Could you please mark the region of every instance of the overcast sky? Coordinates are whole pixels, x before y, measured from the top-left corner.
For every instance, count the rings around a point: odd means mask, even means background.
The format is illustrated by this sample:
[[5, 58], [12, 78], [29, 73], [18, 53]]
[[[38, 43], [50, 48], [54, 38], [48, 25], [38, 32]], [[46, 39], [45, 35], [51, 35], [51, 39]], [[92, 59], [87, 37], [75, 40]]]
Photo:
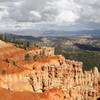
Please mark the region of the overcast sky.
[[78, 30], [90, 30], [99, 29], [100, 27], [100, 0], [0, 0], [0, 30], [4, 30], [2, 31], [9, 30], [73, 30], [71, 31]]

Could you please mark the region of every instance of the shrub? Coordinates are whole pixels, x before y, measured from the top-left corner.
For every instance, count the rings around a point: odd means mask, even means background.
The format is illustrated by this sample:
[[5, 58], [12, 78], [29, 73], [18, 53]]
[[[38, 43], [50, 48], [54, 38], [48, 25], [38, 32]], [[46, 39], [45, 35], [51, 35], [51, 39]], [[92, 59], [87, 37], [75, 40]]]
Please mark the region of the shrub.
[[2, 74], [6, 74], [6, 70], [2, 70]]
[[16, 61], [13, 61], [13, 65], [16, 65], [15, 62]]

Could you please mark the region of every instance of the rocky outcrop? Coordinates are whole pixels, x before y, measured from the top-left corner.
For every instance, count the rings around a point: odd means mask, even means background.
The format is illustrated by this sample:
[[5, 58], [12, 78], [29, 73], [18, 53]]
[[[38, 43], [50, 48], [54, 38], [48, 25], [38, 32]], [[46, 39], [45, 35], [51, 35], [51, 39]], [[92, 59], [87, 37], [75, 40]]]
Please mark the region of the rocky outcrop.
[[34, 56], [34, 55], [38, 55], [42, 56], [40, 55], [50, 56], [54, 55], [54, 48], [48, 47], [40, 47], [36, 48], [32, 48], [34, 49], [28, 51], [27, 53]]
[[[0, 77], [1, 79], [0, 86], [9, 90], [18, 91], [23, 91], [27, 90], [28, 91], [32, 91], [36, 93], [39, 92], [39, 93], [42, 92], [49, 90], [53, 88], [61, 89], [66, 92], [67, 92], [67, 96], [68, 94], [72, 99], [70, 100], [78, 100], [76, 99], [85, 100], [86, 98], [95, 98], [99, 96], [99, 87], [100, 89], [99, 80], [99, 76], [100, 76], [97, 68], [96, 67], [92, 70], [91, 71], [87, 71], [83, 72], [82, 69], [82, 62], [79, 62], [67, 60], [62, 56], [51, 56], [47, 58], [42, 58], [39, 60], [33, 63], [32, 66], [29, 66], [30, 69], [24, 69], [23, 71], [16, 73], [18, 72], [13, 73], [13, 74], [8, 73], [7, 75], [1, 76]], [[89, 99], [91, 100], [93, 99]]]
[[[42, 47], [40, 48], [36, 48], [24, 52], [24, 55], [28, 53], [30, 56], [39, 55], [37, 56], [45, 55], [36, 60], [37, 61], [32, 60], [27, 62], [19, 58], [19, 60], [16, 60], [14, 64], [12, 63], [11, 62], [12, 57], [10, 58], [9, 56], [10, 61], [9, 63], [5, 62], [2, 60], [0, 61], [1, 65], [1, 66], [0, 70], [7, 71], [0, 74], [0, 87], [3, 88], [7, 89], [10, 91], [30, 91], [36, 93], [41, 93], [40, 98], [42, 94], [43, 99], [41, 99], [42, 100], [51, 100], [50, 98], [57, 100], [96, 100], [100, 95], [100, 74], [98, 71], [97, 67], [95, 67], [89, 71], [87, 71], [83, 72], [82, 67], [83, 69], [83, 63], [72, 60], [65, 59], [63, 56], [59, 55], [54, 55], [54, 48]], [[31, 100], [40, 100], [40, 99], [34, 98]]]
[[45, 93], [34, 93], [26, 91], [21, 92], [11, 91], [5, 89], [1, 89], [0, 87], [0, 100], [71, 100], [70, 97], [68, 93], [63, 91], [63, 90], [55, 88], [49, 90], [44, 92]]

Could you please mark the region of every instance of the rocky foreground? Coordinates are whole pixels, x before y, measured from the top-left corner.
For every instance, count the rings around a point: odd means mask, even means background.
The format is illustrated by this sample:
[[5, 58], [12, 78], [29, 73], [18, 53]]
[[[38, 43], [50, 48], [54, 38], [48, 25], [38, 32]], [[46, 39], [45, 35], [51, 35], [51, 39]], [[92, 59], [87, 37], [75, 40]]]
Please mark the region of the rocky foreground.
[[82, 62], [79, 62], [71, 60], [66, 59], [61, 55], [54, 55], [54, 48], [46, 47], [42, 47], [34, 48], [31, 50], [25, 50], [17, 48], [11, 44], [4, 43], [3, 41], [0, 41], [0, 100], [100, 100], [100, 74], [98, 71], [97, 67], [95, 67], [89, 71], [87, 71], [83, 72], [82, 68], [83, 66]]

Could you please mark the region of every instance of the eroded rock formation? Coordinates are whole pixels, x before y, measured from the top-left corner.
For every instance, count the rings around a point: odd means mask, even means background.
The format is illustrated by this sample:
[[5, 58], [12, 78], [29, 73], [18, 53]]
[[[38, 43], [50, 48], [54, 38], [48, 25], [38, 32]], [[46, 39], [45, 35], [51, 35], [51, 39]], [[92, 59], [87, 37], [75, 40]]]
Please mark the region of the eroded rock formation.
[[[100, 74], [98, 71], [97, 66], [90, 70], [92, 71], [87, 71], [83, 72], [82, 68], [84, 63], [66, 59], [63, 56], [59, 55], [54, 55], [54, 48], [47, 47], [35, 48], [31, 50], [27, 50], [27, 51], [19, 49], [11, 45], [10, 44], [10, 48], [8, 44], [7, 47], [5, 46], [4, 47], [0, 47], [1, 52], [0, 67], [0, 87], [3, 88], [7, 89], [8, 90], [3, 90], [9, 94], [9, 92], [11, 93], [14, 91], [20, 91], [20, 93], [24, 94], [22, 91], [30, 91], [30, 92], [25, 94], [29, 95], [32, 96], [31, 92], [36, 93], [41, 93], [39, 96], [39, 98], [35, 97], [32, 97], [32, 100], [95, 100], [100, 97]], [[29, 54], [31, 58], [32, 57], [35, 55], [40, 56], [42, 57], [39, 58], [35, 61], [31, 59], [30, 61], [25, 61], [24, 58], [26, 54]], [[3, 52], [3, 48], [7, 48], [8, 50], [8, 51]], [[5, 58], [9, 59], [9, 62], [5, 62], [4, 60]], [[12, 98], [17, 94], [15, 92]], [[22, 100], [29, 100], [27, 99], [19, 99]], [[14, 63], [12, 60], [15, 58]], [[39, 94], [34, 94], [35, 96]], [[12, 99], [15, 100], [19, 100], [17, 99]], [[1, 100], [5, 100], [7, 99], [3, 99]], [[11, 50], [12, 47], [12, 52]], [[17, 51], [17, 55], [16, 53]], [[5, 54], [6, 52], [6, 56]], [[15, 56], [14, 54], [15, 52]]]

